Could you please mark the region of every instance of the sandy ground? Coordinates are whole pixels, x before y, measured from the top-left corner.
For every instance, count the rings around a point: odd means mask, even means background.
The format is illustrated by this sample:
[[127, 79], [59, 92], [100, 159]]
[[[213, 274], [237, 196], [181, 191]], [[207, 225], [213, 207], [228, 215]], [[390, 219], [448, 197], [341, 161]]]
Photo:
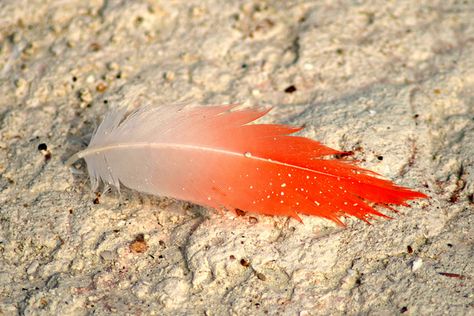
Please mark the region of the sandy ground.
[[[474, 315], [474, 145], [474, 1], [235, 1], [1, 0], [0, 11], [0, 315], [86, 315], [90, 314], [185, 315]], [[114, 192], [98, 197], [91, 191], [83, 166], [75, 173], [63, 165], [66, 158], [86, 146], [91, 134], [108, 108], [123, 104], [135, 106], [146, 104], [160, 105], [178, 102], [202, 104], [238, 103], [275, 106], [264, 121], [307, 126], [302, 134], [342, 150], [353, 150], [363, 166], [381, 173], [398, 183], [430, 194], [431, 200], [413, 202], [411, 208], [401, 208], [392, 220], [375, 220], [372, 225], [349, 219], [345, 229], [318, 218], [303, 217], [305, 224], [284, 218], [248, 215], [236, 218], [182, 202], [125, 192], [121, 197]]]

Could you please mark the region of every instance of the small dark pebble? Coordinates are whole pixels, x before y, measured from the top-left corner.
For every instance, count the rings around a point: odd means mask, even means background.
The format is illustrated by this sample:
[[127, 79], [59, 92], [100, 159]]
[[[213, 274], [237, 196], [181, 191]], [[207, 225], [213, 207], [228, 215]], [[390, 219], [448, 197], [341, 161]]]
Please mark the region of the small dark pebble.
[[296, 91], [297, 90], [295, 86], [293, 85], [288, 86], [287, 88], [285, 88], [284, 92], [287, 93], [292, 93]]
[[94, 52], [96, 52], [100, 50], [101, 48], [100, 44], [94, 42], [94, 44], [93, 42], [90, 46], [90, 49]]
[[135, 23], [137, 26], [143, 23], [144, 19], [143, 17], [139, 16], [138, 15], [135, 19]]
[[385, 158], [382, 156], [378, 156], [377, 159], [381, 161]]
[[409, 254], [413, 253], [413, 249], [409, 244], [407, 247], [407, 251]]
[[49, 161], [51, 158], [51, 152], [46, 148], [48, 148], [46, 144], [44, 143], [40, 143], [37, 148], [39, 152], [40, 151], [43, 154], [45, 161]]
[[240, 262], [241, 265], [245, 267], [249, 267], [250, 266], [250, 262], [246, 259], [241, 259]]
[[41, 151], [46, 151], [47, 149], [47, 145], [44, 143], [42, 143], [38, 145], [38, 150]]
[[405, 306], [400, 309], [400, 313], [404, 313], [408, 311], [408, 308]]
[[138, 241], [143, 242], [144, 240], [144, 235], [145, 234], [141, 233], [137, 235], [135, 239], [135, 241]]
[[257, 278], [262, 281], [266, 281], [266, 276], [264, 274], [260, 273], [256, 273]]
[[247, 213], [246, 212], [240, 209], [235, 209], [236, 215], [239, 216], [243, 216]]

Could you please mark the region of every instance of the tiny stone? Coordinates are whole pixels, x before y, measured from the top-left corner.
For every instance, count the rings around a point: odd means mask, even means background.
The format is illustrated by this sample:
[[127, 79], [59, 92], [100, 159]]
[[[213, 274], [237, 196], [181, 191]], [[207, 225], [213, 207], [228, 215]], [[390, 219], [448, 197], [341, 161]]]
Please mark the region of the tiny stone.
[[174, 80], [176, 75], [175, 74], [173, 71], [168, 71], [164, 73], [164, 78], [165, 80], [170, 82]]
[[264, 274], [260, 273], [256, 273], [257, 278], [262, 281], [265, 281], [266, 280], [266, 276]]
[[148, 246], [143, 234], [138, 234], [135, 239], [135, 240], [130, 243], [129, 248], [131, 252], [136, 253], [143, 253], [147, 251], [148, 250]]
[[112, 62], [108, 64], [107, 67], [110, 70], [118, 70], [119, 68], [119, 64], [115, 62]]
[[18, 79], [14, 81], [15, 85], [18, 89], [22, 89], [26, 84], [27, 83], [25, 79], [21, 78]]
[[79, 91], [79, 96], [80, 100], [86, 103], [89, 103], [93, 100], [92, 95], [89, 89], [85, 88], [84, 88]]
[[93, 83], [95, 80], [95, 78], [92, 74], [90, 75], [86, 78], [86, 82], [89, 83]]
[[100, 256], [103, 261], [109, 262], [113, 260], [114, 258], [114, 253], [111, 251], [107, 251], [109, 250], [105, 251], [104, 251], [100, 253]]
[[107, 85], [105, 83], [101, 82], [99, 83], [98, 83], [96, 87], [96, 91], [102, 93], [107, 89]]
[[36, 271], [39, 266], [39, 265], [38, 261], [33, 261], [29, 266], [26, 272], [27, 272], [28, 275], [30, 275], [36, 272]]
[[412, 270], [413, 272], [417, 270], [422, 266], [423, 262], [424, 261], [420, 258], [417, 258], [413, 261], [412, 266]]
[[285, 88], [284, 92], [287, 93], [292, 93], [296, 91], [298, 89], [293, 85], [288, 86], [287, 88]]
[[17, 44], [21, 41], [22, 37], [23, 36], [19, 33], [18, 32], [14, 33], [12, 37], [11, 36], [13, 43]]

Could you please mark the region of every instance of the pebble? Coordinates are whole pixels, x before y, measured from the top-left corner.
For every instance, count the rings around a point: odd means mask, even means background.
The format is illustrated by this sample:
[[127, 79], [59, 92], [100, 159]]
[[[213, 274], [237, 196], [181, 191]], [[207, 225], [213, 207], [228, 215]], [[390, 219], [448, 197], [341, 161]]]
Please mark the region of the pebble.
[[39, 262], [37, 261], [33, 261], [29, 266], [26, 271], [28, 275], [30, 275], [34, 274], [37, 270], [37, 269], [39, 266]]
[[79, 96], [80, 100], [86, 103], [89, 103], [93, 100], [92, 95], [89, 89], [85, 88], [84, 88], [79, 91]]
[[419, 269], [419, 267], [420, 269], [423, 263], [423, 260], [421, 258], [417, 258], [413, 261], [412, 266], [412, 270], [413, 272]]

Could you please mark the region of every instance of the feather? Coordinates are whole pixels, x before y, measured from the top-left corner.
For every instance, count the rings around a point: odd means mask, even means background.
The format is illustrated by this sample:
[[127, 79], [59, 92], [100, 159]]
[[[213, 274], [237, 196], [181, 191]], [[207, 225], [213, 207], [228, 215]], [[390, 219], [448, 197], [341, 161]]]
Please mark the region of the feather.
[[67, 161], [68, 165], [81, 158], [85, 158], [93, 190], [97, 189], [101, 181], [118, 189], [121, 184], [135, 190], [155, 195], [167, 196], [215, 208], [237, 209], [261, 214], [289, 216], [301, 221], [298, 214], [313, 215], [328, 219], [342, 225], [340, 218], [344, 216], [353, 216], [365, 221], [375, 216], [388, 217], [375, 209], [374, 205], [393, 210], [388, 204], [408, 206], [407, 201], [428, 196], [380, 178], [378, 174], [359, 167], [353, 162], [327, 157], [338, 154], [347, 154], [310, 139], [291, 135], [302, 129], [283, 125], [265, 124], [248, 124], [265, 115], [269, 110], [255, 109], [236, 110], [234, 105], [191, 108], [173, 106], [165, 107], [143, 107], [128, 115], [125, 109], [112, 110], [107, 114], [92, 138], [88, 148], [77, 153]]

